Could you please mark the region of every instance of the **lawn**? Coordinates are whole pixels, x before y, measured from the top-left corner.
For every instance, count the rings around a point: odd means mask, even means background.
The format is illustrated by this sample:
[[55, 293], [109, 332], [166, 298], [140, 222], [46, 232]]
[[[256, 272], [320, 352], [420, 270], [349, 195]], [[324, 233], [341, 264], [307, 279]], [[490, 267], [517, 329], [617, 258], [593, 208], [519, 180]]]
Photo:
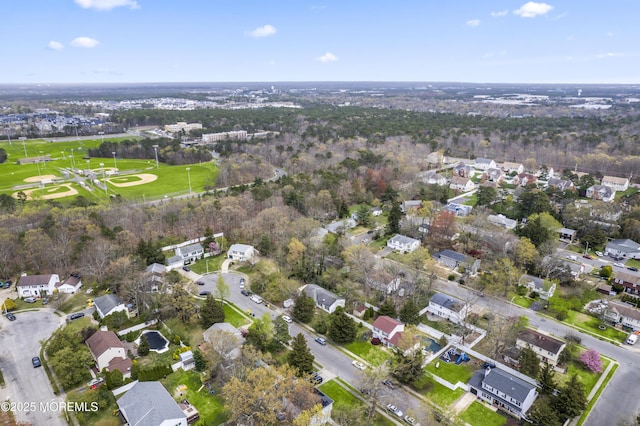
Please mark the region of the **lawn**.
[[[568, 365], [567, 372], [563, 375], [556, 375], [556, 376], [560, 385], [561, 384], [569, 381], [571, 376], [575, 374], [577, 375], [584, 386], [587, 395], [593, 388], [602, 374], [603, 373], [594, 373], [584, 368], [580, 361], [573, 361]], [[601, 357], [603, 369], [605, 371], [611, 360]]]
[[[359, 399], [346, 389], [333, 380], [331, 380], [319, 386], [318, 389], [334, 401], [333, 408], [339, 410], [342, 408], [361, 408], [364, 414], [365, 402]], [[383, 426], [391, 425], [395, 424], [380, 414], [376, 414], [373, 420], [372, 424], [378, 426]]]
[[[425, 367], [425, 370], [440, 377], [445, 380], [454, 385], [459, 382], [466, 383], [470, 380], [474, 373], [474, 371], [471, 367], [473, 364], [474, 359], [472, 358], [470, 362], [456, 365], [455, 362], [447, 363], [437, 358]], [[436, 364], [438, 364], [439, 368], [436, 368]]]
[[604, 330], [600, 330], [601, 321], [597, 318], [575, 311], [569, 310], [567, 319], [563, 322], [585, 329], [592, 334], [614, 340], [618, 342], [622, 342], [627, 338], [627, 333], [607, 326]]
[[379, 366], [387, 360], [391, 358], [391, 355], [379, 346], [376, 346], [367, 341], [358, 341], [343, 345], [343, 347], [347, 350], [353, 353], [375, 366]]
[[250, 323], [252, 321], [248, 317], [238, 311], [238, 308], [233, 305], [225, 304], [224, 307], [225, 318], [225, 322], [231, 323], [234, 327], [238, 328], [242, 326]]
[[[199, 322], [197, 322], [186, 324], [176, 318], [172, 318], [165, 321], [163, 324], [170, 329], [173, 334], [180, 336], [184, 344], [194, 347], [204, 340], [202, 334], [203, 330]], [[170, 339], [170, 336], [164, 330], [160, 330], [166, 338]]]
[[464, 394], [464, 389], [458, 388], [454, 391], [434, 381], [433, 383], [433, 387], [425, 391], [422, 391], [421, 394], [423, 395], [435, 404], [444, 409], [448, 409], [450, 405]]
[[[93, 297], [90, 295], [88, 295], [84, 292], [79, 292], [73, 295], [65, 295], [59, 294], [58, 296], [65, 299], [62, 303], [57, 309], [67, 314], [82, 310], [86, 308], [88, 299]], [[52, 304], [55, 306], [55, 303]]]
[[480, 402], [474, 401], [460, 416], [461, 420], [472, 426], [501, 426], [506, 424], [507, 420], [505, 417], [490, 409]]
[[517, 296], [513, 298], [513, 303], [517, 305], [528, 309], [533, 302], [533, 300], [523, 296]]
[[192, 271], [202, 275], [215, 272], [220, 271], [222, 263], [226, 258], [224, 253], [217, 256], [209, 257], [208, 258], [199, 260], [194, 263], [190, 264], [189, 266]]
[[[170, 375], [165, 379], [160, 380], [171, 395], [177, 400], [185, 399], [199, 411], [200, 419], [195, 425], [219, 425], [224, 423], [228, 418], [224, 408], [224, 402], [219, 389], [214, 389], [217, 391], [215, 395], [211, 395], [206, 387], [202, 391], [198, 392], [202, 385], [199, 374], [194, 371], [183, 372], [182, 369]], [[180, 385], [186, 385], [187, 389], [180, 394], [176, 389]]]

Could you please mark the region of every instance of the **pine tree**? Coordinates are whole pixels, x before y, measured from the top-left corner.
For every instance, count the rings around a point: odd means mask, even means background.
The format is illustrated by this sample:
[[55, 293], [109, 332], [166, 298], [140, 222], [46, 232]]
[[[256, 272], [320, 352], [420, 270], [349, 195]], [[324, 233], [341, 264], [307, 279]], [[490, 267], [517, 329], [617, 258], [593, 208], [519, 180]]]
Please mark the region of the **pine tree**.
[[388, 217], [388, 222], [386, 230], [386, 235], [392, 235], [398, 233], [400, 230], [400, 221], [403, 215], [399, 202], [394, 201], [390, 210]]
[[562, 421], [575, 417], [581, 413], [586, 407], [587, 402], [585, 392], [584, 386], [576, 374], [571, 376], [570, 381], [560, 388], [558, 396], [554, 401], [554, 408], [561, 418]]
[[315, 305], [313, 298], [309, 297], [304, 294], [301, 294], [296, 298], [292, 313], [294, 318], [306, 324], [310, 322], [313, 318], [314, 313]]
[[378, 315], [381, 316], [388, 316], [392, 318], [395, 318], [396, 314], [396, 310], [394, 305], [392, 301], [390, 299], [386, 299], [382, 305], [380, 307], [378, 311]]
[[330, 323], [328, 329], [329, 336], [337, 343], [348, 343], [353, 342], [357, 334], [356, 324], [352, 319], [345, 314], [342, 308], [339, 308], [330, 315]]
[[538, 376], [538, 373], [540, 369], [539, 360], [537, 356], [533, 350], [525, 347], [521, 349], [519, 358], [519, 362], [520, 372], [534, 378]]
[[139, 356], [145, 356], [149, 353], [150, 349], [150, 347], [149, 343], [147, 339], [143, 334], [140, 338], [140, 342], [137, 349], [137, 352]]
[[294, 337], [292, 343], [292, 348], [287, 357], [288, 364], [296, 370], [298, 376], [302, 376], [313, 371], [313, 365], [314, 357], [307, 345], [306, 340], [303, 334], [300, 333]]
[[212, 295], [208, 295], [201, 309], [200, 313], [200, 317], [203, 328], [207, 329], [212, 325], [218, 323], [224, 322], [225, 316], [224, 311], [222, 306], [219, 302], [214, 299]]
[[415, 303], [413, 299], [409, 299], [401, 309], [399, 315], [401, 321], [406, 324], [412, 324], [417, 325], [420, 321], [420, 316], [419, 312], [420, 310]]
[[526, 416], [533, 426], [560, 426], [562, 423], [552, 405], [550, 400], [546, 398], [539, 398], [535, 403], [533, 409]]
[[552, 395], [555, 389], [556, 385], [554, 375], [555, 377], [555, 373], [552, 366], [546, 362], [544, 366], [540, 371], [538, 377], [539, 384], [540, 388], [540, 394], [545, 395]]

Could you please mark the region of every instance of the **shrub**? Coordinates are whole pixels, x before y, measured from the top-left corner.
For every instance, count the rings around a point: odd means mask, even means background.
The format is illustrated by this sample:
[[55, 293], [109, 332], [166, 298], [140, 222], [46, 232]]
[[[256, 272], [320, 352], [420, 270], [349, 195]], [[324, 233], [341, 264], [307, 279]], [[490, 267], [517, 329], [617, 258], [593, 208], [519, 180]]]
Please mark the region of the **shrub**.
[[137, 351], [139, 356], [147, 356], [150, 350], [150, 346], [148, 341], [144, 335], [143, 334], [140, 338], [140, 343], [139, 343]]
[[540, 297], [539, 293], [535, 292], [533, 292], [530, 294], [530, 298], [535, 299], [539, 298]]
[[456, 276], [457, 275], [451, 274], [448, 276], [448, 280], [451, 281], [455, 281], [456, 277]]
[[328, 328], [325, 320], [323, 319], [317, 319], [314, 323], [313, 327], [316, 332], [323, 335], [327, 333]]
[[135, 341], [137, 337], [137, 333], [132, 331], [130, 332], [128, 332], [125, 336], [125, 340], [130, 343]]
[[582, 339], [581, 338], [579, 335], [569, 332], [571, 333], [568, 333], [564, 336], [565, 340], [576, 343], [576, 344], [580, 344]]
[[556, 319], [560, 321], [563, 321], [567, 319], [568, 318], [568, 314], [566, 310], [563, 310], [556, 313]]
[[517, 294], [520, 296], [524, 296], [527, 294], [528, 290], [529, 289], [525, 286], [519, 285], [517, 288]]

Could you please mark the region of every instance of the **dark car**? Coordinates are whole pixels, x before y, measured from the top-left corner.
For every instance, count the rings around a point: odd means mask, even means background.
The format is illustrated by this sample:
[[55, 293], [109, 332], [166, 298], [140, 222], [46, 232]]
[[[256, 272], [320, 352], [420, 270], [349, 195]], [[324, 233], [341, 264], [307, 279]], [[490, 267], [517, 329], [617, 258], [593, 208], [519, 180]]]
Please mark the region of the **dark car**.
[[323, 382], [323, 378], [316, 372], [314, 372], [310, 378], [310, 382], [315, 385], [321, 384]]
[[588, 259], [593, 259], [593, 257], [591, 255], [587, 254], [583, 255], [583, 258]]
[[634, 267], [627, 267], [627, 269], [634, 272], [638, 272], [639, 271], [638, 268]]
[[241, 292], [242, 295], [246, 296], [250, 296], [250, 292], [245, 289], [242, 289]]
[[204, 296], [211, 295], [211, 292], [209, 291], [203, 290], [205, 291], [200, 291], [199, 294], [200, 296]]
[[41, 362], [40, 358], [36, 356], [32, 358], [32, 364], [34, 368], [41, 367]]
[[15, 321], [16, 320], [16, 316], [12, 313], [7, 313], [6, 316], [7, 319], [11, 321]]
[[196, 284], [200, 286], [206, 285], [205, 284], [205, 282], [201, 280], [197, 280], [199, 281], [196, 281]]
[[183, 266], [182, 269], [187, 272], [191, 271], [189, 270], [191, 269], [187, 266]]
[[68, 320], [73, 320], [81, 318], [85, 316], [86, 315], [82, 312], [78, 312], [78, 313], [71, 314], [68, 318], [70, 319]]
[[392, 390], [393, 390], [397, 387], [396, 386], [391, 380], [386, 380], [381, 383], [386, 386]]

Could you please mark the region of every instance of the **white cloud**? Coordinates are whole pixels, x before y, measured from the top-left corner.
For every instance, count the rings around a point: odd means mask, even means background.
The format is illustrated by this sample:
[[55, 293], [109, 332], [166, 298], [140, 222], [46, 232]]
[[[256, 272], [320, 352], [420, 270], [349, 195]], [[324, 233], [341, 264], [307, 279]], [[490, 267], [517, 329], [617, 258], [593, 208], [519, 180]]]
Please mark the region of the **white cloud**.
[[543, 15], [549, 12], [553, 9], [553, 6], [545, 3], [528, 2], [512, 13], [522, 17], [527, 18], [534, 18], [540, 15]]
[[75, 0], [75, 3], [81, 7], [87, 9], [106, 10], [110, 10], [117, 7], [128, 7], [131, 9], [136, 9], [140, 8], [136, 0]]
[[62, 50], [64, 47], [62, 43], [55, 41], [50, 41], [48, 44], [48, 48], [52, 50]]
[[70, 44], [74, 47], [85, 48], [92, 48], [97, 46], [100, 42], [97, 40], [92, 38], [86, 37], [78, 37], [74, 39], [73, 39]]
[[271, 25], [268, 24], [261, 27], [259, 27], [248, 33], [248, 35], [255, 38], [259, 38], [266, 37], [274, 35], [277, 31], [276, 28]]
[[491, 16], [494, 17], [503, 17], [507, 15], [508, 14], [508, 10], [507, 9], [499, 11], [491, 12]]
[[619, 53], [609, 52], [610, 53], [598, 54], [597, 57], [599, 59], [607, 58], [620, 57], [625, 55], [623, 53]]
[[608, 37], [613, 37], [614, 35], [614, 33], [610, 32], [608, 33], [607, 34]]
[[472, 27], [476, 27], [480, 25], [480, 20], [478, 19], [474, 19], [466, 21], [467, 26]]
[[325, 54], [315, 59], [323, 63], [333, 62], [338, 60], [338, 57], [333, 54], [329, 52], [326, 52]]

